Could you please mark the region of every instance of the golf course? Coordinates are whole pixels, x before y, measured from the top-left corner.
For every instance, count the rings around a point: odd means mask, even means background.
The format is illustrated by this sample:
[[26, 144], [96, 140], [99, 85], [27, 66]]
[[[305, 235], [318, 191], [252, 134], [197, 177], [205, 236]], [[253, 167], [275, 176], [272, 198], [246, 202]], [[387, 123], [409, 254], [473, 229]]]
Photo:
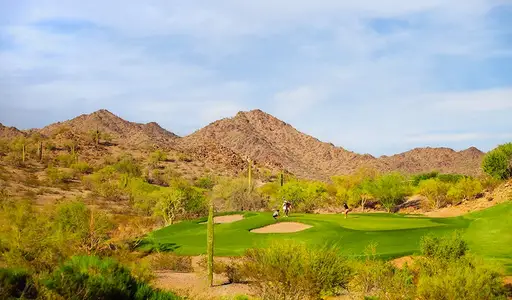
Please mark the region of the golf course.
[[[313, 246], [334, 246], [343, 254], [349, 256], [362, 256], [366, 247], [371, 244], [376, 244], [377, 255], [385, 259], [389, 259], [413, 254], [418, 251], [421, 237], [428, 234], [445, 235], [457, 230], [462, 232], [471, 252], [487, 259], [495, 261], [505, 267], [508, 273], [512, 273], [512, 202], [507, 202], [488, 209], [453, 218], [432, 218], [415, 215], [389, 214], [384, 213], [350, 214], [346, 220], [342, 214], [292, 214], [287, 218], [272, 219], [271, 213], [259, 213], [251, 212], [243, 214], [244, 218], [233, 223], [215, 224], [215, 256], [241, 256], [247, 248], [264, 247], [272, 241], [290, 239], [303, 242]], [[153, 232], [147, 237], [142, 247], [157, 247], [183, 255], [201, 255], [206, 253], [206, 218], [181, 222]], [[253, 233], [252, 230], [268, 226], [279, 222], [295, 222], [312, 226], [302, 231], [289, 233]]]

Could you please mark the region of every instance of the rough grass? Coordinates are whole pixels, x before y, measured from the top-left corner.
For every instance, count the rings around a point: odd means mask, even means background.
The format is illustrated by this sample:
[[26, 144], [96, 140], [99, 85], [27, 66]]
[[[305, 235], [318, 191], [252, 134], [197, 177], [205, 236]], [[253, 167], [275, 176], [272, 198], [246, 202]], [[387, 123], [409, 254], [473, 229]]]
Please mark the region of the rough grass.
[[[336, 246], [342, 254], [350, 256], [362, 256], [365, 249], [369, 244], [377, 244], [377, 256], [388, 259], [418, 253], [421, 237], [428, 234], [441, 235], [458, 230], [462, 231], [471, 251], [481, 256], [498, 261], [507, 267], [507, 272], [512, 273], [512, 214], [512, 202], [507, 202], [486, 210], [460, 217], [448, 218], [409, 217], [405, 215], [381, 214], [350, 214], [348, 220], [341, 215], [294, 214], [290, 217], [279, 221], [301, 222], [313, 226], [307, 230], [295, 233], [277, 234], [252, 234], [250, 230], [276, 223], [270, 213], [246, 213], [243, 220], [233, 223], [215, 225], [215, 254], [219, 256], [241, 256], [247, 249], [268, 245], [270, 241], [290, 239], [303, 242], [312, 246]], [[142, 247], [152, 247], [156, 244], [163, 245], [168, 249], [183, 255], [200, 255], [206, 252], [206, 225], [200, 224], [204, 219], [182, 222], [151, 233]]]

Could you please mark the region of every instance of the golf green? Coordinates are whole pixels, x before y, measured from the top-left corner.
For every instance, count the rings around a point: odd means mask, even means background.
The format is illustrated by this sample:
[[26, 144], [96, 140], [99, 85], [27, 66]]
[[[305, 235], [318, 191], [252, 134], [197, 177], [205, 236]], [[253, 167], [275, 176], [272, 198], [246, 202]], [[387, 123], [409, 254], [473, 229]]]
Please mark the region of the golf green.
[[[261, 234], [249, 232], [250, 230], [276, 223], [270, 213], [245, 212], [243, 220], [231, 223], [215, 225], [215, 254], [219, 256], [233, 256], [242, 255], [246, 249], [254, 247], [265, 247], [270, 241], [289, 239], [306, 243], [312, 246], [336, 246], [346, 256], [362, 256], [367, 245], [376, 244], [377, 254], [384, 258], [392, 258], [412, 254], [418, 251], [421, 237], [427, 234], [443, 235], [459, 229], [463, 232], [472, 252], [484, 257], [496, 260], [508, 267], [509, 272], [512, 272], [512, 202], [509, 201], [489, 209], [454, 218], [431, 218], [419, 216], [380, 213], [360, 214], [350, 214], [346, 220], [343, 215], [293, 214], [288, 218], [281, 218], [276, 222], [298, 222], [311, 225], [309, 229], [294, 233], [281, 233]], [[150, 234], [142, 247], [152, 247], [156, 245], [160, 248], [168, 249], [183, 255], [200, 255], [206, 253], [206, 225], [201, 223], [206, 222], [206, 217], [196, 220], [183, 222], [160, 229]]]

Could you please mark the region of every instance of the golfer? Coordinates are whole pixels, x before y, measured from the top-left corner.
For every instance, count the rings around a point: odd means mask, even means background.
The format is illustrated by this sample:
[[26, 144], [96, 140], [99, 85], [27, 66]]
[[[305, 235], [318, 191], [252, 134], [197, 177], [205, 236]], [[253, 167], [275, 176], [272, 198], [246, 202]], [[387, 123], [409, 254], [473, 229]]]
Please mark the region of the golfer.
[[345, 211], [344, 210], [345, 217], [346, 219], [350, 210], [347, 204], [348, 203], [344, 203], [344, 207]]
[[275, 210], [273, 214], [273, 217], [276, 221], [279, 215], [279, 210]]

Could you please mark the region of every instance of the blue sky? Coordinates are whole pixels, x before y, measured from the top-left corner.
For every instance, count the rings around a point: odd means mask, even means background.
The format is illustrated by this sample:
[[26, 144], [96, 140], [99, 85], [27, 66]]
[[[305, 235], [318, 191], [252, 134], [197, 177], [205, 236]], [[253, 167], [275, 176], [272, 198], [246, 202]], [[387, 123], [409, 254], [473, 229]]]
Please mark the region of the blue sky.
[[39, 127], [105, 108], [130, 121], [143, 122], [155, 121], [179, 135], [186, 135], [220, 118], [233, 116], [238, 111], [259, 108], [322, 140], [357, 152], [377, 155], [392, 154], [423, 146], [447, 146], [459, 150], [475, 146], [485, 151], [512, 138], [512, 0], [379, 0], [254, 1], [222, 0], [211, 1], [129, 0], [91, 1], [23, 0], [0, 0], [0, 123], [21, 128]]

